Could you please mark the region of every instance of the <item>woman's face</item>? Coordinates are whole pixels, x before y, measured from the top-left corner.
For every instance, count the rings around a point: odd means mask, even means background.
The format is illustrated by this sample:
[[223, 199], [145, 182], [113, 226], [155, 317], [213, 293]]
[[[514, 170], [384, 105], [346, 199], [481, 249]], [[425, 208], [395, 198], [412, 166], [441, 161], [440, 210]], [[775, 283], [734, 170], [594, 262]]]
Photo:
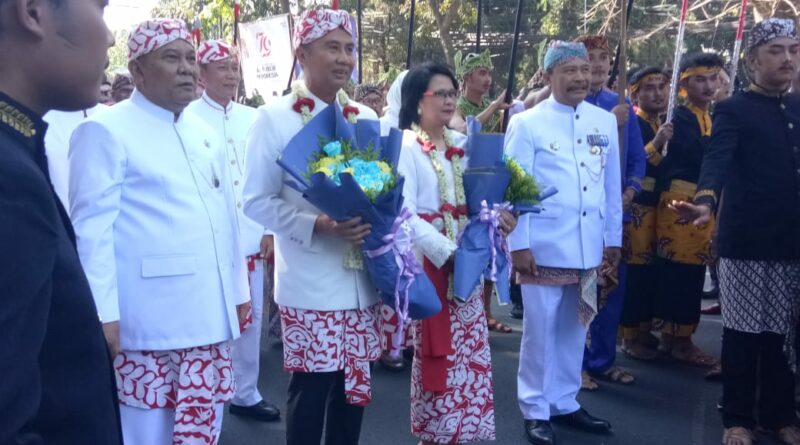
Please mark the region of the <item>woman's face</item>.
[[422, 126], [443, 126], [449, 123], [455, 111], [458, 93], [452, 81], [449, 77], [437, 74], [432, 77], [430, 81], [427, 89], [419, 103], [420, 111], [421, 109], [420, 120]]

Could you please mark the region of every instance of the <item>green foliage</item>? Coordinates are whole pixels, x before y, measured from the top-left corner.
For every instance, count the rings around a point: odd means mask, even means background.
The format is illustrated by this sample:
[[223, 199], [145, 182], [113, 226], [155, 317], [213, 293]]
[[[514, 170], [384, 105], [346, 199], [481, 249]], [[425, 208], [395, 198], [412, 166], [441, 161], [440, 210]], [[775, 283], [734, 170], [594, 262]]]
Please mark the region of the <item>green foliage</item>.
[[108, 70], [112, 72], [118, 69], [127, 68], [128, 62], [128, 45], [127, 47], [128, 34], [128, 30], [118, 30], [114, 32], [115, 45], [108, 50], [109, 63]]
[[534, 177], [530, 175], [513, 159], [509, 157], [506, 160], [506, 166], [511, 174], [510, 182], [505, 194], [505, 200], [515, 205], [526, 204], [537, 204], [540, 191]]

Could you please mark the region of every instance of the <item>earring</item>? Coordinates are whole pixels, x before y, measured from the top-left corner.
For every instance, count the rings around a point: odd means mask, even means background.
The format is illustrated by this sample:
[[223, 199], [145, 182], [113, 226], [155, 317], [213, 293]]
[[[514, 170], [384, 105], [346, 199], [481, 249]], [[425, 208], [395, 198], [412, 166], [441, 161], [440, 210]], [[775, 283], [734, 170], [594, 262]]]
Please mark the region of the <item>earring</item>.
[[421, 108], [418, 108], [417, 110], [417, 114], [420, 115], [421, 115], [422, 111]]

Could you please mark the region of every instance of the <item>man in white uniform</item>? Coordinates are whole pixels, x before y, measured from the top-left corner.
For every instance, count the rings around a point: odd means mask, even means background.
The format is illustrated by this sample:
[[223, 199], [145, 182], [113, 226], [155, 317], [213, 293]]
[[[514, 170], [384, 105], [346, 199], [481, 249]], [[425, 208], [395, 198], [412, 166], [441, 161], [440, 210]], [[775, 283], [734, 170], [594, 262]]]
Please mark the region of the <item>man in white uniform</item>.
[[217, 444], [224, 402], [231, 399], [234, 385], [229, 342], [238, 337], [250, 302], [235, 216], [234, 200], [221, 143], [206, 123], [183, 109], [192, 101], [197, 79], [196, 54], [183, 21], [158, 19], [141, 23], [129, 36], [129, 67], [137, 88], [130, 99], [86, 120], [73, 133], [70, 154], [70, 202], [80, 258], [87, 274], [112, 354], [117, 378], [124, 442], [129, 445]]
[[245, 214], [275, 234], [276, 301], [280, 307], [283, 329], [284, 369], [292, 372], [287, 410], [287, 444], [311, 445], [320, 443], [324, 424], [327, 444], [358, 444], [363, 408], [371, 399], [369, 362], [379, 358], [381, 350], [379, 325], [380, 311], [376, 292], [365, 271], [345, 267], [345, 257], [354, 244], [360, 244], [371, 228], [358, 219], [336, 222], [320, 212], [293, 189], [283, 185], [288, 177], [276, 162], [289, 141], [315, 115], [337, 100], [347, 120], [378, 119], [372, 110], [349, 99], [341, 90], [350, 77], [354, 66], [354, 46], [350, 18], [346, 12], [326, 9], [308, 10], [297, 20], [293, 43], [305, 78], [295, 84], [292, 93], [262, 107], [248, 141], [245, 186]]
[[197, 53], [197, 59], [200, 70], [200, 78], [206, 87], [202, 96], [187, 107], [187, 112], [195, 113], [217, 132], [224, 145], [228, 175], [236, 200], [236, 215], [240, 236], [240, 243], [249, 275], [250, 293], [252, 308], [252, 321], [233, 345], [232, 355], [236, 385], [236, 391], [229, 409], [232, 414], [245, 416], [264, 421], [277, 421], [281, 417], [278, 408], [264, 400], [257, 387], [259, 374], [260, 344], [264, 295], [264, 263], [271, 259], [273, 240], [271, 235], [265, 234], [262, 226], [244, 215], [242, 196], [244, 184], [246, 138], [256, 117], [256, 110], [233, 101], [240, 82], [239, 63], [235, 48], [221, 41], [211, 40], [201, 43]]
[[514, 117], [509, 126], [505, 142], [506, 152], [540, 183], [558, 187], [559, 193], [543, 203], [542, 213], [521, 215], [517, 229], [508, 237], [514, 268], [521, 285], [524, 304], [524, 319], [518, 375], [518, 399], [525, 421], [525, 430], [530, 442], [537, 445], [552, 445], [556, 441], [549, 420], [592, 432], [610, 433], [610, 424], [587, 413], [575, 400], [581, 384], [581, 367], [587, 327], [597, 310], [596, 293], [598, 268], [613, 269], [619, 263], [622, 232], [621, 185], [616, 121], [612, 114], [585, 102], [591, 75], [586, 48], [580, 43], [554, 42], [547, 51], [544, 63], [545, 77], [551, 85], [552, 96], [537, 106]]

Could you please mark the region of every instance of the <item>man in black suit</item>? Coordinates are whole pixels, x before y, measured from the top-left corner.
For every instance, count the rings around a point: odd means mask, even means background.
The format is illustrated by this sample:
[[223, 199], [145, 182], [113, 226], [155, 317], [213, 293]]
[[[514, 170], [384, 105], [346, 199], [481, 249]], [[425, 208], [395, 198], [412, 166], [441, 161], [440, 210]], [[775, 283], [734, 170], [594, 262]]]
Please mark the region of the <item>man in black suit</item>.
[[4, 338], [0, 345], [0, 445], [104, 445], [121, 443], [113, 374], [107, 346], [91, 293], [77, 254], [72, 226], [50, 183], [43, 141], [46, 128], [41, 116], [51, 109], [74, 110], [89, 108], [97, 102], [108, 49], [114, 41], [103, 20], [104, 0], [0, 0], [0, 330]]

